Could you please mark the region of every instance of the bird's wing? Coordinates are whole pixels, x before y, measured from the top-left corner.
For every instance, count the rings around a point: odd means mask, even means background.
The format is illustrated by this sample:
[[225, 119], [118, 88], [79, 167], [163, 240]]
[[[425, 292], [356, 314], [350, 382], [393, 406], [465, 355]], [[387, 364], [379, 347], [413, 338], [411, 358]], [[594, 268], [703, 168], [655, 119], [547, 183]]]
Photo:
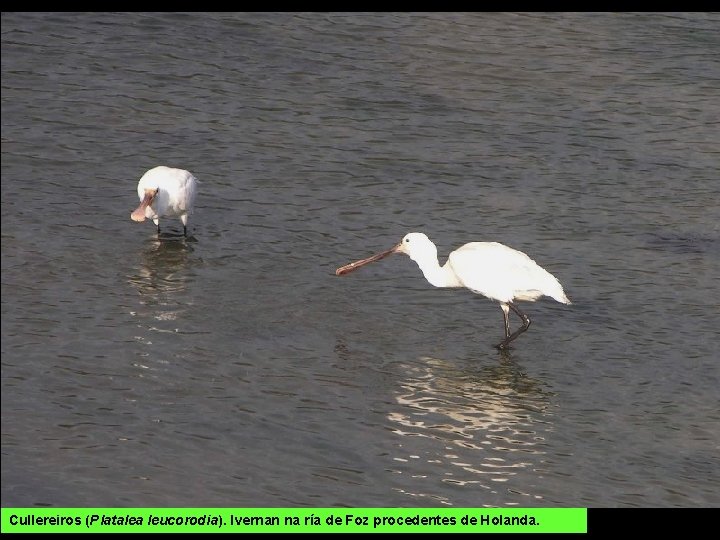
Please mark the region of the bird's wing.
[[464, 285], [475, 292], [504, 303], [516, 299], [532, 300], [544, 295], [550, 281], [556, 282], [555, 278], [524, 253], [495, 242], [474, 242], [465, 245], [450, 254], [449, 261], [455, 273]]
[[196, 193], [196, 179], [190, 172], [180, 169], [168, 169], [167, 173], [160, 179], [160, 186], [166, 192], [168, 197], [167, 204], [172, 213], [181, 213], [191, 211]]

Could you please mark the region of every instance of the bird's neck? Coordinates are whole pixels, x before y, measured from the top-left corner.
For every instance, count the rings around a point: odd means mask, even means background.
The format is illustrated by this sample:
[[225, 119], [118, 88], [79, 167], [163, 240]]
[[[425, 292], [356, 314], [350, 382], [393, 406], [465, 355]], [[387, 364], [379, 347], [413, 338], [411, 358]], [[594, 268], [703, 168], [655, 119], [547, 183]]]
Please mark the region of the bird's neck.
[[419, 259], [415, 259], [424, 276], [430, 284], [436, 287], [461, 287], [462, 285], [448, 263], [441, 267], [437, 258], [433, 256], [430, 256]]

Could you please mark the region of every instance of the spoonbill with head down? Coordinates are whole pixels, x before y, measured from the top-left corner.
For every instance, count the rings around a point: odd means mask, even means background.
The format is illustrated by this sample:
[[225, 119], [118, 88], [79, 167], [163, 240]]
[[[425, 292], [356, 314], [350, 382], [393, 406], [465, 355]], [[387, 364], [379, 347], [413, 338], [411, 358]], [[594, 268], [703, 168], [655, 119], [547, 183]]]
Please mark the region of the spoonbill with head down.
[[[504, 317], [505, 339], [495, 346], [500, 349], [506, 349], [512, 341], [529, 328], [531, 322], [529, 317], [515, 305], [515, 301], [535, 301], [545, 295], [565, 304], [571, 303], [558, 280], [524, 253], [496, 242], [475, 242], [467, 243], [451, 253], [443, 266], [439, 265], [436, 246], [424, 233], [413, 232], [408, 234], [396, 245], [390, 249], [367, 258], [348, 264], [336, 270], [336, 275], [341, 276], [394, 253], [405, 253], [416, 262], [430, 284], [436, 287], [465, 287], [492, 300], [499, 302]], [[510, 333], [509, 314], [510, 309], [522, 319], [522, 327]]]
[[192, 213], [194, 201], [197, 189], [197, 181], [194, 175], [185, 170], [163, 166], [159, 166], [147, 171], [138, 182], [137, 190], [140, 201], [140, 205], [131, 214], [131, 219], [138, 222], [142, 222], [147, 218], [152, 219], [157, 227], [158, 235], [160, 231], [159, 221], [161, 217], [179, 217], [183, 224], [184, 236], [187, 236], [187, 226], [188, 216]]

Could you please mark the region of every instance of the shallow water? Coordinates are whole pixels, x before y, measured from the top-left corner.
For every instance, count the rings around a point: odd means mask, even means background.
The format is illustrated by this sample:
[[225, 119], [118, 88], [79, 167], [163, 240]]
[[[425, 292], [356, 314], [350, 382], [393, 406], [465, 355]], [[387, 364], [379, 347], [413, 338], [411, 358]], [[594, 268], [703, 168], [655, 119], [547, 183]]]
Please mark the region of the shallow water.
[[[717, 14], [403, 14], [139, 14], [2, 14], [2, 506], [716, 506], [720, 504], [720, 380], [717, 311], [720, 286], [719, 146], [720, 18]], [[561, 280], [574, 305], [545, 300], [522, 306], [534, 322], [506, 354], [492, 348], [502, 335], [502, 315], [496, 304], [463, 290], [432, 288], [406, 256], [394, 256], [339, 279], [335, 268], [389, 247], [413, 229], [429, 234], [442, 256], [467, 241], [499, 241], [526, 252]], [[179, 220], [165, 222], [159, 239], [152, 224], [131, 222], [138, 178], [158, 163], [190, 169], [202, 183], [186, 241]]]

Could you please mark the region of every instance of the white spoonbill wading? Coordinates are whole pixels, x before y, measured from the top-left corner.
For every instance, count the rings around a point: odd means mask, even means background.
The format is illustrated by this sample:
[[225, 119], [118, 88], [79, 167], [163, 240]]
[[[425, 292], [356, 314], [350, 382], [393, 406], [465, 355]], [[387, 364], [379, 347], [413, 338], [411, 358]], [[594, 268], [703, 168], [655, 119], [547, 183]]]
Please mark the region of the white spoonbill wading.
[[[464, 287], [499, 303], [504, 315], [505, 339], [495, 346], [500, 349], [506, 349], [512, 341], [529, 328], [531, 322], [528, 316], [517, 307], [515, 301], [535, 301], [545, 295], [565, 304], [571, 303], [558, 280], [524, 253], [496, 242], [470, 242], [451, 252], [445, 264], [441, 267], [438, 261], [436, 245], [424, 234], [415, 232], [408, 234], [394, 247], [371, 257], [353, 262], [336, 270], [336, 275], [341, 276], [394, 253], [405, 253], [416, 262], [430, 284], [436, 287]], [[522, 326], [511, 334], [508, 314], [511, 309], [522, 319]]]
[[159, 166], [147, 171], [138, 182], [137, 190], [140, 201], [140, 205], [131, 214], [131, 219], [138, 222], [143, 222], [146, 218], [152, 219], [157, 227], [158, 235], [160, 231], [160, 218], [171, 217], [179, 217], [183, 225], [184, 236], [187, 236], [187, 226], [188, 216], [192, 213], [194, 200], [197, 190], [197, 181], [194, 175], [185, 170], [163, 166]]

